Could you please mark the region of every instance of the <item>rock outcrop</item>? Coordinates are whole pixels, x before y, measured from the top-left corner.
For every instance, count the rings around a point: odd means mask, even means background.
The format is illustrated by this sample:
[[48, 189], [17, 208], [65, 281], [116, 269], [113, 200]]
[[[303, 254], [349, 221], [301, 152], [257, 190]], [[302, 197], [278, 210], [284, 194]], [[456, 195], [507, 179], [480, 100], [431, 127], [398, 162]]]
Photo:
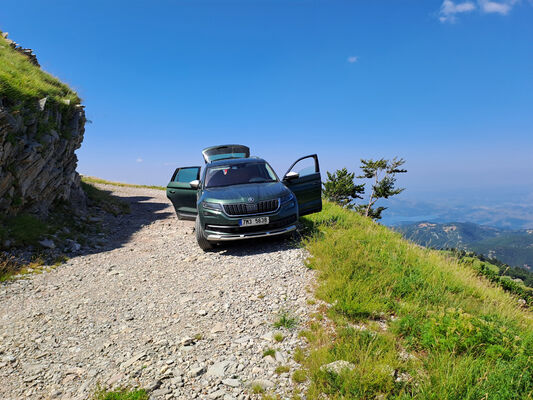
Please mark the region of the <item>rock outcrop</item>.
[[[76, 171], [77, 159], [75, 152], [81, 145], [84, 133], [85, 115], [83, 105], [73, 104], [67, 100], [60, 101], [46, 97], [40, 99], [16, 98], [0, 91], [0, 215], [14, 215], [22, 211], [46, 216], [53, 203], [63, 200], [73, 204], [75, 209], [83, 211], [85, 207], [85, 195], [80, 186], [80, 178]], [[28, 56], [30, 63], [38, 65], [37, 59]], [[30, 51], [24, 54], [34, 54]]]
[[1, 35], [10, 46], [11, 48], [27, 57], [31, 63], [38, 67], [40, 67], [40, 65], [35, 54], [34, 54], [32, 49], [25, 48], [19, 45], [19, 44], [8, 38], [8, 32], [2, 32]]

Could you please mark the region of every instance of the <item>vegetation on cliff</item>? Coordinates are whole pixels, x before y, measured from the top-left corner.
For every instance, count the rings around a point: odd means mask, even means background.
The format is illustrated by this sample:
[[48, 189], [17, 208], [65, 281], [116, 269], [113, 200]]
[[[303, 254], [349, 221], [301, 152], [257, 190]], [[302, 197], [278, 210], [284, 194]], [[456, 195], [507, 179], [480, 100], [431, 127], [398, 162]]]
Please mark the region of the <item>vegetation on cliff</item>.
[[[396, 175], [406, 173], [408, 170], [401, 168], [405, 163], [404, 159], [394, 158], [390, 160], [382, 159], [375, 160], [371, 159], [361, 159], [361, 167], [362, 175], [356, 177], [368, 181], [361, 184], [355, 184], [355, 172], [350, 173], [345, 167], [333, 173], [327, 172], [327, 180], [323, 183], [324, 189], [323, 194], [326, 199], [344, 208], [353, 210], [364, 216], [377, 220], [382, 219], [382, 213], [388, 207], [379, 206], [375, 206], [380, 199], [388, 199], [401, 193], [406, 189], [396, 187]], [[369, 197], [366, 199], [367, 203], [358, 204], [357, 199], [364, 199], [365, 187], [366, 183], [369, 183]]]
[[48, 96], [48, 101], [60, 103], [79, 104], [80, 100], [76, 93], [70, 88], [56, 78], [45, 72], [35, 65], [30, 62], [27, 57], [13, 49], [4, 37], [0, 34], [0, 98], [4, 97], [15, 102], [25, 102], [37, 100], [44, 98]]
[[[323, 310], [302, 334], [310, 341], [310, 352], [304, 357], [302, 353], [295, 355], [306, 365], [311, 381], [308, 398], [321, 398], [322, 392], [334, 399], [353, 398], [482, 399], [532, 398], [533, 392], [533, 316], [521, 300], [484, 277], [469, 263], [462, 262], [441, 252], [423, 248], [404, 239], [400, 235], [353, 212], [327, 202], [322, 213], [306, 217], [305, 222], [312, 235], [305, 243], [310, 253], [309, 266], [318, 272], [317, 296], [331, 305]], [[323, 366], [336, 360], [344, 360], [356, 366], [334, 373]]]

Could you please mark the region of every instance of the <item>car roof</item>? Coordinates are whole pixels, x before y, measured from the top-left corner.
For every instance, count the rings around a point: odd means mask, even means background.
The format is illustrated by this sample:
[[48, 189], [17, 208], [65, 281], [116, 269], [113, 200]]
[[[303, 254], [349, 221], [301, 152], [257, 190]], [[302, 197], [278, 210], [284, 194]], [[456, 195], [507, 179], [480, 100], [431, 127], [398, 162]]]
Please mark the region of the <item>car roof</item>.
[[267, 162], [263, 159], [258, 157], [251, 157], [247, 158], [241, 158], [225, 159], [214, 161], [207, 164], [207, 166], [211, 166], [230, 165], [235, 165], [243, 163], [256, 162]]

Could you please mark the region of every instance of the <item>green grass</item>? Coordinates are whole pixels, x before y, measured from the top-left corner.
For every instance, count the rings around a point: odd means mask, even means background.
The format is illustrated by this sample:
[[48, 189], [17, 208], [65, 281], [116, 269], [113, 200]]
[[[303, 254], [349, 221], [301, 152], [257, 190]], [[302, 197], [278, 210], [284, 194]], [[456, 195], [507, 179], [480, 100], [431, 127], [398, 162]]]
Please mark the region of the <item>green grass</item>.
[[307, 374], [305, 370], [301, 369], [294, 371], [292, 375], [292, 380], [297, 383], [302, 383], [306, 381], [307, 379]]
[[279, 316], [277, 320], [274, 322], [273, 326], [276, 328], [280, 328], [285, 327], [283, 328], [291, 329], [295, 327], [297, 323], [297, 319], [293, 317], [286, 311], [282, 311]]
[[130, 213], [130, 208], [129, 204], [117, 197], [112, 195], [109, 191], [99, 189], [92, 184], [82, 180], [81, 184], [82, 188], [87, 195], [89, 199], [93, 204], [114, 215], [125, 214]]
[[281, 366], [277, 366], [275, 370], [275, 373], [279, 375], [285, 373], [289, 372], [290, 371], [290, 367], [285, 365], [279, 365]]
[[80, 100], [75, 92], [56, 78], [38, 68], [29, 62], [28, 58], [12, 49], [4, 38], [0, 36], [0, 97], [5, 97], [16, 102], [30, 102], [36, 106], [35, 100], [41, 99], [47, 96], [49, 97], [48, 101], [63, 104], [63, 101], [68, 100], [73, 104], [79, 104]]
[[25, 246], [37, 244], [38, 240], [42, 239], [44, 235], [48, 233], [49, 230], [47, 224], [33, 215], [23, 213], [13, 217], [0, 217], [0, 240], [3, 241], [8, 239], [18, 244]]
[[522, 298], [529, 306], [533, 305], [533, 273], [523, 268], [509, 266], [496, 259], [488, 259], [484, 256], [472, 252], [468, 252], [461, 250], [441, 250], [446, 254], [457, 259], [467, 268], [473, 269], [478, 275], [486, 277], [487, 279], [501, 287], [505, 290]]
[[35, 257], [29, 264], [24, 264], [17, 260], [13, 257], [5, 255], [4, 253], [0, 253], [0, 282], [11, 280], [14, 276], [19, 275], [25, 275], [31, 272], [39, 272], [44, 263], [43, 259], [39, 257]]
[[267, 349], [263, 351], [263, 357], [271, 356], [274, 357], [275, 355], [275, 350], [273, 349]]
[[282, 334], [278, 332], [273, 335], [273, 339], [277, 342], [279, 343], [283, 341], [284, 339], [284, 338], [283, 334]]
[[81, 177], [82, 181], [86, 183], [99, 184], [104, 184], [123, 187], [147, 188], [152, 189], [162, 190], [166, 190], [166, 188], [161, 186], [141, 185], [124, 183], [109, 181], [102, 179], [94, 177], [84, 176]]
[[[374, 399], [377, 395], [389, 399], [530, 399], [533, 395], [533, 325], [531, 312], [518, 307], [518, 299], [479, 275], [477, 271], [437, 251], [425, 249], [403, 239], [400, 235], [357, 214], [326, 202], [323, 211], [304, 219], [308, 238], [305, 243], [310, 254], [308, 266], [318, 271], [317, 297], [331, 304], [330, 308], [322, 310], [333, 323], [334, 333], [322, 321], [310, 325], [311, 334], [305, 334], [310, 341], [310, 352], [304, 356], [303, 352], [293, 355], [303, 363], [311, 380], [308, 399], [319, 399], [324, 393], [332, 399]], [[339, 375], [322, 370], [320, 366], [336, 360], [346, 360], [357, 366], [353, 371], [345, 370]], [[377, 321], [386, 322], [387, 330], [381, 329]], [[401, 357], [404, 348], [413, 357]], [[366, 328], [356, 330], [356, 324]]]
[[120, 389], [108, 390], [102, 389], [98, 389], [94, 395], [92, 396], [91, 400], [148, 400], [149, 396], [144, 389], [136, 389], [118, 388]]
[[265, 389], [259, 384], [253, 384], [251, 388], [252, 393], [256, 394], [260, 394], [265, 392]]

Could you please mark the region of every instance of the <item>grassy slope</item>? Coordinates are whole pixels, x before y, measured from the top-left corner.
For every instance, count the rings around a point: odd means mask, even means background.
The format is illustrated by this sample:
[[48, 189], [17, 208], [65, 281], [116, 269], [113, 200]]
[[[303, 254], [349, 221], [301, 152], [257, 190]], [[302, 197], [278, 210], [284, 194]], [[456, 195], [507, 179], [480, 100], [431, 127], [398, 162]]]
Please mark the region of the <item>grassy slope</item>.
[[132, 184], [116, 182], [109, 181], [102, 179], [94, 177], [84, 176], [82, 176], [82, 181], [86, 183], [99, 184], [104, 184], [122, 187], [126, 187], [145, 188], [161, 190], [166, 190], [166, 188], [161, 186], [145, 185]]
[[[324, 328], [324, 323], [314, 322], [309, 331], [303, 333], [311, 341], [311, 353], [303, 360], [312, 381], [308, 397], [318, 399], [321, 393], [326, 393], [332, 398], [352, 398], [373, 399], [380, 395], [390, 398], [449, 399], [490, 399], [531, 398], [533, 394], [533, 323], [531, 312], [518, 307], [517, 299], [478, 275], [474, 270], [436, 251], [425, 249], [403, 239], [401, 235], [356, 214], [325, 202], [323, 212], [309, 217], [304, 221], [315, 234], [305, 243], [310, 253], [309, 265], [319, 272], [317, 296], [333, 305], [326, 313], [334, 322], [335, 332]], [[319, 366], [338, 359], [350, 361], [357, 366], [352, 372], [346, 371], [339, 376], [321, 371]], [[386, 320], [387, 330], [382, 329], [377, 320]], [[405, 357], [405, 350], [414, 357]]]
[[6, 97], [14, 101], [31, 101], [49, 96], [49, 101], [53, 101], [58, 102], [66, 100], [70, 100], [71, 104], [79, 104], [80, 100], [75, 92], [56, 78], [30, 63], [26, 57], [12, 49], [3, 37], [0, 36], [0, 97]]

